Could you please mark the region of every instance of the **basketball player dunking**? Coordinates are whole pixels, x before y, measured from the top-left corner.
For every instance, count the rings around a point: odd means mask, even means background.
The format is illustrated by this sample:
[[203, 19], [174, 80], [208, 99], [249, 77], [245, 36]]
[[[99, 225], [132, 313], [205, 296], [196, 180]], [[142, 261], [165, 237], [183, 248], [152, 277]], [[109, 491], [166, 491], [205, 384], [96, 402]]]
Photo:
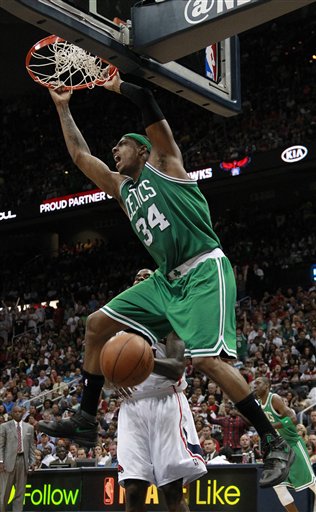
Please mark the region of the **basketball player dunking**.
[[222, 251], [219, 239], [214, 232], [207, 203], [196, 182], [191, 180], [183, 167], [182, 157], [171, 130], [150, 90], [124, 82], [118, 74], [103, 87], [128, 98], [141, 109], [147, 137], [133, 133], [125, 134], [112, 150], [117, 172], [112, 172], [106, 164], [92, 155], [69, 110], [70, 92], [61, 88], [49, 91], [57, 109], [67, 147], [74, 162], [86, 176], [105, 192], [116, 198], [130, 220], [133, 229], [159, 267], [148, 279], [120, 294], [99, 310], [88, 317], [86, 326], [84, 372], [83, 376], [84, 388], [80, 410], [69, 419], [40, 425], [40, 429], [55, 437], [68, 437], [82, 444], [94, 444], [97, 432], [95, 417], [99, 397], [103, 382], [99, 364], [99, 354], [105, 342], [116, 333], [129, 327], [146, 335], [154, 344], [173, 331], [183, 340], [195, 367], [215, 381], [236, 405], [238, 409], [255, 427], [262, 440], [265, 463], [260, 485], [265, 486], [275, 485], [286, 478], [294, 456], [286, 442], [280, 438], [264, 414], [239, 371], [225, 363], [224, 358], [236, 358], [235, 306], [236, 294], [234, 274], [229, 261]]

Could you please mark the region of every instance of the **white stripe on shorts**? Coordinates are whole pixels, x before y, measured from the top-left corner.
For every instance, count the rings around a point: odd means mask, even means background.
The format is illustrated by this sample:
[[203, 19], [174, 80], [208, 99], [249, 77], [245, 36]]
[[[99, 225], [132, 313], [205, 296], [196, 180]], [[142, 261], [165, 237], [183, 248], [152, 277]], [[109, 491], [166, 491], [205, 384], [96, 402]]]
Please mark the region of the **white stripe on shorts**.
[[220, 248], [217, 248], [212, 251], [200, 254], [191, 258], [185, 262], [173, 269], [168, 275], [168, 279], [173, 280], [178, 279], [184, 276], [191, 270], [197, 267], [201, 263], [209, 259], [215, 259], [225, 257], [225, 255]]
[[152, 332], [148, 330], [145, 326], [117, 312], [105, 305], [99, 310], [111, 318], [118, 322], [128, 326], [144, 334], [151, 342], [154, 346], [159, 340], [154, 336]]

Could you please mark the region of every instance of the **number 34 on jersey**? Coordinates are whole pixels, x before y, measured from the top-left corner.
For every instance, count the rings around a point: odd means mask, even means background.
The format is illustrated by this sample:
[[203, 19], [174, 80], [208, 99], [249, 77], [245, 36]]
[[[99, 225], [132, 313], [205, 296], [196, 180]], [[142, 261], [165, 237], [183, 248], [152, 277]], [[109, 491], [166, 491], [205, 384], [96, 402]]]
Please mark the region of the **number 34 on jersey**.
[[139, 218], [136, 223], [135, 227], [138, 233], [142, 233], [144, 238], [143, 239], [144, 244], [149, 247], [153, 241], [153, 236], [149, 228], [153, 229], [157, 227], [160, 231], [164, 231], [167, 227], [171, 226], [169, 222], [164, 215], [164, 214], [159, 211], [154, 202], [153, 204], [149, 206], [147, 213], [147, 220], [143, 217]]

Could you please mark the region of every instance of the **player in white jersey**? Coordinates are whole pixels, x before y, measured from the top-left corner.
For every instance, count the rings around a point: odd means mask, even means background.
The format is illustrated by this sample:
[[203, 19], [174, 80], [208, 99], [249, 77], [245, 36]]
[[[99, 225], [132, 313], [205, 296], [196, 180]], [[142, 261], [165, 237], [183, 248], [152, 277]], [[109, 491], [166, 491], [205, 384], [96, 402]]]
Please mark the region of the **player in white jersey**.
[[[154, 372], [142, 383], [131, 390], [129, 396], [122, 401], [118, 418], [118, 481], [126, 489], [126, 512], [145, 512], [145, 499], [148, 486], [154, 484], [163, 491], [169, 512], [188, 512], [189, 508], [184, 499], [182, 486], [202, 476], [207, 472], [189, 404], [184, 393], [187, 384], [183, 375], [185, 363], [184, 358], [184, 343], [171, 334], [165, 342], [158, 343], [155, 347], [155, 361]], [[135, 284], [149, 276], [152, 272], [145, 268], [136, 275]]]

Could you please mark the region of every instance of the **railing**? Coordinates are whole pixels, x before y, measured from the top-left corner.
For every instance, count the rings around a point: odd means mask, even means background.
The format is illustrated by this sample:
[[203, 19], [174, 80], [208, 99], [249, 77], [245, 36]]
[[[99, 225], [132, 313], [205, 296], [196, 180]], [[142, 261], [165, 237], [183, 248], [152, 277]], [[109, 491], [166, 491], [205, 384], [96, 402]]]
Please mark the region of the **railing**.
[[247, 309], [251, 310], [252, 308], [252, 300], [250, 296], [246, 296], [236, 302], [236, 307]]
[[12, 336], [11, 342], [13, 347], [14, 344], [14, 341], [18, 339], [23, 337], [24, 335], [28, 333], [33, 332], [37, 334], [36, 329], [35, 327], [26, 330], [22, 333]]
[[[26, 399], [25, 402], [30, 404], [35, 403], [35, 405], [37, 409], [41, 409], [45, 400], [45, 398], [52, 394], [55, 391], [51, 390], [46, 391], [40, 394], [29, 399]], [[74, 379], [68, 383], [65, 383], [69, 389], [69, 393], [70, 395], [74, 393], [76, 388], [76, 385], [79, 384], [82, 379], [82, 376], [79, 377]], [[57, 402], [61, 399], [63, 395], [61, 394], [54, 398], [50, 398], [50, 399], [53, 403]], [[37, 402], [40, 401], [39, 405]]]
[[313, 403], [306, 408], [299, 412], [297, 416], [298, 416], [298, 422], [301, 423], [303, 422], [303, 416], [305, 412], [315, 407], [316, 405], [316, 401], [313, 402]]

